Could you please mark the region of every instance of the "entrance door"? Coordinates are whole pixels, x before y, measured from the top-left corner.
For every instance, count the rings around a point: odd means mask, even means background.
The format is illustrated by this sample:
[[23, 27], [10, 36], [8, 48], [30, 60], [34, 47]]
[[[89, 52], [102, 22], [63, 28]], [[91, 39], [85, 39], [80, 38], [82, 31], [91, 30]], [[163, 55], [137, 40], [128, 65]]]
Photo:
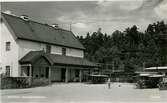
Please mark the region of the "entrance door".
[[45, 67], [45, 77], [48, 78], [49, 78], [49, 67]]
[[63, 68], [61, 70], [61, 81], [64, 82], [65, 82], [65, 76], [66, 70], [67, 69]]

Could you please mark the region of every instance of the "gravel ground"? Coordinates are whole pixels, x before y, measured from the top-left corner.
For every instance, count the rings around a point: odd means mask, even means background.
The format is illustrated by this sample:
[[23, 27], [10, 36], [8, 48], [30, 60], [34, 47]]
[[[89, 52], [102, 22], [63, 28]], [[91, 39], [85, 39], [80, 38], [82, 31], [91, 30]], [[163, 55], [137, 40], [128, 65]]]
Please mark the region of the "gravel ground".
[[107, 84], [94, 84], [74, 83], [67, 83], [69, 84], [61, 83], [55, 83], [49, 86], [32, 88], [24, 89], [15, 89], [1, 90], [1, 95], [2, 103], [94, 103], [122, 103], [167, 103], [167, 90], [159, 91], [159, 89], [135, 89], [134, 84], [122, 83], [112, 83], [111, 85], [111, 89], [107, 89]]

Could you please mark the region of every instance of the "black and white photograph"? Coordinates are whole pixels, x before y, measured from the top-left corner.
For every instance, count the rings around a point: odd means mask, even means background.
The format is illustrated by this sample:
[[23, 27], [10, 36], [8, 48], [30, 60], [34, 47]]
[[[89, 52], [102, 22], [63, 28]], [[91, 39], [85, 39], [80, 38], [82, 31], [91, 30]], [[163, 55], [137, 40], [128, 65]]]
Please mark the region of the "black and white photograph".
[[50, 1], [42, 0], [1, 0], [0, 3], [0, 59], [0, 103], [167, 103], [167, 0], [77, 0], [48, 0]]

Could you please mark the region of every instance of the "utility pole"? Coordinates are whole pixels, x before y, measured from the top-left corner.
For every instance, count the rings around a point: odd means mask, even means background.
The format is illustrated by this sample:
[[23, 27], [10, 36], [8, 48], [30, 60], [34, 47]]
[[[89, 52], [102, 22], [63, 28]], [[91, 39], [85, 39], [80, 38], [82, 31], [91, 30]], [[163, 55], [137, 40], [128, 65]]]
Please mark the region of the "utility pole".
[[143, 67], [142, 71], [146, 70], [145, 69], [145, 62], [143, 62]]
[[70, 23], [70, 31], [72, 31], [72, 23]]
[[114, 74], [115, 67], [115, 63], [113, 59], [112, 64], [112, 71]]

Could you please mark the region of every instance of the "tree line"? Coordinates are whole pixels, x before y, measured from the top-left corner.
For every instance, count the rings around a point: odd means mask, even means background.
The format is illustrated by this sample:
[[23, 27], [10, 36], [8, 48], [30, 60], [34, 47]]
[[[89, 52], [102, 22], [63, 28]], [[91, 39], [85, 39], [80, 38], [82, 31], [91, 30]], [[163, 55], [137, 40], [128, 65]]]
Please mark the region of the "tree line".
[[155, 66], [162, 66], [167, 65], [167, 24], [163, 21], [158, 21], [158, 22], [151, 24], [149, 24], [144, 32], [141, 32], [137, 29], [139, 29], [135, 24], [131, 27], [126, 28], [123, 32], [118, 30], [115, 31], [110, 35], [101, 32], [101, 28], [97, 29], [99, 30], [91, 34], [88, 32], [85, 37], [81, 36], [76, 36], [85, 47], [86, 48], [85, 55], [86, 58], [94, 62], [101, 63], [116, 63], [118, 66], [123, 64], [127, 71], [131, 70], [132, 71], [136, 71], [136, 70], [141, 68], [144, 66], [148, 67]]

